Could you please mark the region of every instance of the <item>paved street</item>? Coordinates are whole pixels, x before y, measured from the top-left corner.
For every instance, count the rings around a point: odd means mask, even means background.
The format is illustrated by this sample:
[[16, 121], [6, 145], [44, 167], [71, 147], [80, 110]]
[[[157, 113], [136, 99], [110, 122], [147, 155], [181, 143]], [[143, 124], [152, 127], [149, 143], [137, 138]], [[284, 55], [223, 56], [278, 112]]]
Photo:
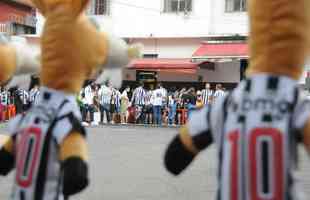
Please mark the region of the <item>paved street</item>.
[[[146, 200], [209, 200], [214, 199], [216, 187], [216, 163], [214, 146], [200, 155], [197, 159], [184, 174], [176, 178], [167, 173], [163, 166], [163, 154], [166, 146], [176, 132], [176, 129], [170, 128], [119, 127], [97, 127], [88, 129], [89, 133], [91, 173], [91, 185], [86, 191], [71, 199], [76, 200]], [[306, 189], [307, 193], [310, 194], [310, 165], [309, 160], [302, 151], [301, 159], [302, 161], [301, 165], [302, 171], [298, 174], [302, 179], [302, 183]], [[0, 178], [0, 199], [4, 200], [8, 198], [12, 183], [12, 174], [10, 178]], [[5, 126], [0, 131], [5, 133]]]

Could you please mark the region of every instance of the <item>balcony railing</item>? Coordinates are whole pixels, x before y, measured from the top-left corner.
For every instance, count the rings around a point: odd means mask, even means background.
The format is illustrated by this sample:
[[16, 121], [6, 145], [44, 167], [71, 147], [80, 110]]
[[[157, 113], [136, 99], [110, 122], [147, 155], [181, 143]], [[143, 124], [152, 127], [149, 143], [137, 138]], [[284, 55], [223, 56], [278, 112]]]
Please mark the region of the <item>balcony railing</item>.
[[36, 24], [37, 20], [35, 16], [29, 15], [23, 16], [14, 14], [10, 14], [8, 17], [10, 22], [13, 23], [21, 24], [24, 25], [32, 27], [36, 27]]
[[0, 33], [7, 33], [8, 31], [8, 29], [7, 24], [0, 23]]

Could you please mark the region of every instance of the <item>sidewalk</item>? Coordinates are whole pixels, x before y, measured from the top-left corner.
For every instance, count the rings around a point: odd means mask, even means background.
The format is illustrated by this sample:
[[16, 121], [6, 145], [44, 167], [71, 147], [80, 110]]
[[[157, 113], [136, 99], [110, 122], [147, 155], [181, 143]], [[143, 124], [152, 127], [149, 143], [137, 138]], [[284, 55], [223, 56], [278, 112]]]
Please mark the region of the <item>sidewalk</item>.
[[87, 126], [83, 125], [86, 127], [97, 127], [95, 128], [103, 126], [106, 127], [136, 127], [157, 128], [179, 128], [182, 126], [178, 125], [169, 125], [165, 124], [163, 125], [147, 124], [133, 124], [129, 123], [125, 124], [116, 124], [106, 123], [102, 123], [104, 124], [92, 125], [85, 125]]
[[[125, 124], [119, 124], [103, 123], [105, 124], [91, 125], [83, 125], [86, 127], [91, 127], [89, 128], [95, 127], [97, 128], [102, 126], [107, 127], [111, 126], [112, 127], [138, 127], [155, 128], [179, 128], [182, 126], [180, 125], [169, 125], [165, 124], [161, 125], [149, 124], [133, 124], [129, 123]], [[0, 128], [4, 128], [8, 124], [8, 120], [7, 122], [0, 122]]]

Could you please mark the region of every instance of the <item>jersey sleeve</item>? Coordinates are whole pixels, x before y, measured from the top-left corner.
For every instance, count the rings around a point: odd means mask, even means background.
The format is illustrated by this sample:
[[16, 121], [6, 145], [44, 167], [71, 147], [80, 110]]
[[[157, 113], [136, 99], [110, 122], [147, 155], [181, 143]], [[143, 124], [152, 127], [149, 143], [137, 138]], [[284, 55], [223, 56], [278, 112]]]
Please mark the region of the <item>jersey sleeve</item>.
[[22, 119], [22, 115], [17, 115], [16, 117], [10, 120], [7, 127], [8, 131], [8, 132], [11, 136], [16, 135], [19, 130], [19, 126], [18, 126], [20, 123]]
[[58, 144], [61, 144], [64, 139], [71, 133], [73, 132], [78, 133], [85, 137], [86, 137], [86, 131], [84, 127], [82, 126], [81, 121], [81, 115], [78, 110], [77, 106], [71, 105], [72, 104], [67, 104], [62, 110], [59, 114], [56, 120], [55, 125], [53, 129], [53, 133], [52, 133], [56, 140]]
[[88, 165], [87, 160], [88, 154], [86, 138], [86, 132], [80, 121], [81, 119], [80, 113], [79, 113], [75, 104], [66, 104], [60, 112], [57, 117], [53, 131], [53, 135], [55, 138], [59, 146], [59, 158], [61, 161], [63, 172], [63, 193], [66, 197], [77, 193], [81, 191], [86, 188], [89, 182], [88, 173]]
[[193, 145], [197, 152], [198, 152], [204, 149], [208, 146], [213, 142], [213, 138], [211, 129], [210, 118], [210, 107], [205, 107], [200, 110], [192, 112], [191, 116], [190, 117], [186, 126], [187, 126], [188, 133], [181, 132], [180, 134], [189, 134], [192, 141]]

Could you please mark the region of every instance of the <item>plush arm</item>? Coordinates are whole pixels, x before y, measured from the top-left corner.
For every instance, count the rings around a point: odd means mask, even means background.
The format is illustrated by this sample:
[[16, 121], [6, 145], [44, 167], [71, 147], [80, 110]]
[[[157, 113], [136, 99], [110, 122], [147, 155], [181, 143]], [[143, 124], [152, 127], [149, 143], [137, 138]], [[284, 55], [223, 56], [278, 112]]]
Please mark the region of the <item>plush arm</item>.
[[1, 162], [0, 169], [0, 175], [3, 176], [7, 175], [14, 167], [15, 163], [14, 152], [14, 144], [13, 139], [12, 137], [2, 136], [0, 138], [2, 145], [2, 146], [0, 149], [0, 164]]
[[62, 162], [62, 167], [64, 175], [63, 184], [63, 195], [67, 196], [75, 194], [81, 191], [87, 187], [89, 181], [88, 178], [88, 168], [87, 159], [88, 153], [86, 141], [83, 135], [77, 132], [72, 132], [66, 137], [60, 146], [60, 159]]
[[28, 42], [22, 41], [16, 41], [12, 42], [0, 43], [0, 67], [1, 71], [0, 76], [0, 84], [4, 84], [8, 82], [14, 75], [31, 74], [35, 74], [40, 72], [40, 52], [38, 47], [32, 46], [27, 43]]
[[168, 147], [165, 154], [164, 163], [168, 171], [175, 175], [179, 175], [194, 159], [197, 154], [201, 151], [208, 147], [213, 141], [212, 137], [210, 132], [202, 132], [194, 136], [190, 135], [189, 130], [186, 125], [180, 129], [179, 134], [172, 141]]

